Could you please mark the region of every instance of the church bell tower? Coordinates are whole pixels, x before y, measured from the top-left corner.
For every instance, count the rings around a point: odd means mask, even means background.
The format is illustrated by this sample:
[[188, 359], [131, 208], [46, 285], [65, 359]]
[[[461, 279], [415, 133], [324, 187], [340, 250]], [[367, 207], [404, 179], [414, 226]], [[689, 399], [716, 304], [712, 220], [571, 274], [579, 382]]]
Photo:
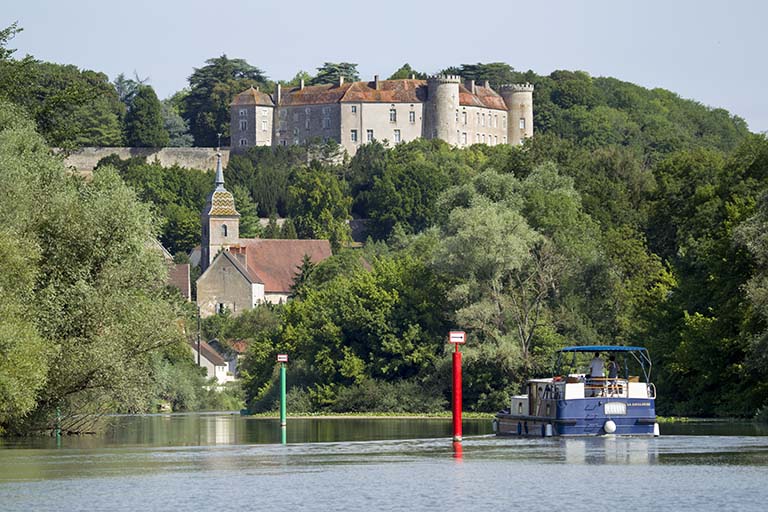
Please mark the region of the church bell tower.
[[205, 271], [219, 252], [239, 243], [239, 221], [240, 215], [235, 208], [234, 196], [225, 189], [221, 158], [221, 153], [217, 153], [217, 162], [215, 180], [215, 188], [209, 196], [201, 215], [202, 234], [201, 245], [201, 256], [200, 263], [201, 273]]

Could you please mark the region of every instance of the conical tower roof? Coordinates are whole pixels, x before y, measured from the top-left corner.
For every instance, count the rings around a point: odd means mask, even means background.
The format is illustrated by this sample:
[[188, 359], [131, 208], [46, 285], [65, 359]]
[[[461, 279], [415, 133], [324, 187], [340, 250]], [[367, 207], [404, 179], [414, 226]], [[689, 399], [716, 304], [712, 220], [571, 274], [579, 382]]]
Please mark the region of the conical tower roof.
[[221, 157], [221, 153], [217, 153], [217, 164], [215, 178], [215, 188], [209, 196], [203, 213], [210, 216], [240, 216], [235, 207], [235, 203], [233, 195], [225, 189]]

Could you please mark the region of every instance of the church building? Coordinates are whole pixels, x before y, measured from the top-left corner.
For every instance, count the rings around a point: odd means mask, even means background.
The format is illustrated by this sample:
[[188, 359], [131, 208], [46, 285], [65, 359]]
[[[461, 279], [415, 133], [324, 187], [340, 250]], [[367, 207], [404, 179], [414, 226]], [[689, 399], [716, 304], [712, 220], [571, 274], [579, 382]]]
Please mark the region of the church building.
[[214, 189], [209, 196], [201, 215], [202, 231], [200, 269], [202, 273], [197, 282], [197, 302], [203, 318], [227, 310], [235, 315], [264, 303], [284, 303], [289, 299], [291, 287], [306, 254], [314, 264], [332, 256], [329, 240], [244, 239], [239, 237], [239, 214], [236, 209], [233, 195], [225, 187], [220, 153], [218, 154]]

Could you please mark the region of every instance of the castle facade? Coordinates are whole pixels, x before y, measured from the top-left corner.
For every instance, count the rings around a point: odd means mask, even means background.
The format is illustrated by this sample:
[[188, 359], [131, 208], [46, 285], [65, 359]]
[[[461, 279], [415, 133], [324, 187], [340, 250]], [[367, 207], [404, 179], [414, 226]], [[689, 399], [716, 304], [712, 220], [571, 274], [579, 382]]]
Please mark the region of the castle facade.
[[439, 75], [425, 80], [412, 79], [380, 80], [377, 75], [372, 82], [345, 82], [342, 77], [337, 84], [305, 86], [302, 80], [300, 87], [284, 89], [279, 85], [272, 96], [252, 87], [237, 95], [231, 104], [231, 149], [239, 152], [253, 146], [269, 146], [303, 144], [313, 140], [335, 140], [353, 156], [361, 144], [375, 140], [388, 141], [391, 145], [420, 138], [441, 139], [454, 146], [465, 147], [479, 143], [491, 145], [504, 144], [516, 145], [533, 135], [533, 85], [527, 84], [503, 85], [497, 93], [487, 82], [477, 84], [471, 80], [463, 82], [459, 76]]

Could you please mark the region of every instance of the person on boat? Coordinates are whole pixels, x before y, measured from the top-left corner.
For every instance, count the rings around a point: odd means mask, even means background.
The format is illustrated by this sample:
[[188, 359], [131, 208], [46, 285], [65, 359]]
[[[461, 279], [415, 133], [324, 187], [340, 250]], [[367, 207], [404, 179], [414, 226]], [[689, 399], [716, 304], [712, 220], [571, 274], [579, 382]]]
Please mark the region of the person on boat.
[[608, 378], [613, 379], [617, 379], [620, 368], [619, 364], [616, 360], [615, 354], [609, 357], [609, 361], [607, 365], [608, 374]]
[[595, 352], [593, 359], [590, 361], [589, 370], [589, 376], [592, 378], [604, 378], [604, 364], [600, 356], [599, 352]]
[[617, 381], [618, 375], [620, 370], [620, 366], [616, 359], [615, 355], [610, 355], [607, 367], [609, 383], [609, 389], [611, 394], [614, 395], [618, 394], [620, 391]]

